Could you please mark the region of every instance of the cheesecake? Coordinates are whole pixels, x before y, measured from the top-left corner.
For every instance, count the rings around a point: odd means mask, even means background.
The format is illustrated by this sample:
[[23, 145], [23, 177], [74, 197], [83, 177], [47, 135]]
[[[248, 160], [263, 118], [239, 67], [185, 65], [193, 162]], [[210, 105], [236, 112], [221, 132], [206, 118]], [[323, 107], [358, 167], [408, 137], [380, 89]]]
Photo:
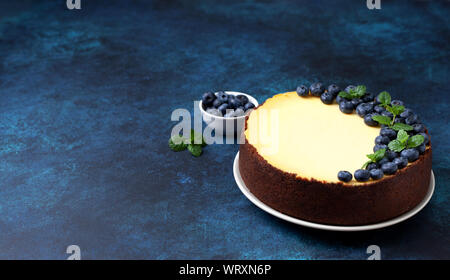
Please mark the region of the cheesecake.
[[383, 92], [376, 97], [366, 92], [365, 87], [348, 87], [342, 91], [336, 86], [321, 90], [316, 84], [308, 88], [300, 87], [295, 91], [275, 95], [256, 108], [247, 116], [243, 135], [245, 142], [240, 146], [239, 163], [240, 174], [250, 192], [267, 205], [280, 212], [303, 220], [330, 225], [364, 225], [389, 220], [410, 210], [422, 201], [428, 190], [431, 173], [431, 146], [428, 132], [413, 111], [406, 108], [402, 101], [391, 100], [389, 93]]

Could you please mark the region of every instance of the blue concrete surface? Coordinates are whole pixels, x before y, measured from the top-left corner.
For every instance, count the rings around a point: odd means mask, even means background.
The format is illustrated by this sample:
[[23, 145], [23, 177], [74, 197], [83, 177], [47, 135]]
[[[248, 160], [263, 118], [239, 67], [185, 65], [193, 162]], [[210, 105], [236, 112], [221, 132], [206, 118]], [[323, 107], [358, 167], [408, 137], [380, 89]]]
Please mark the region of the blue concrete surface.
[[[382, 10], [367, 10], [364, 1], [192, 1], [82, 1], [82, 10], [70, 12], [62, 1], [1, 1], [0, 7], [0, 258], [47, 259], [66, 259], [66, 246], [73, 244], [80, 246], [83, 259], [365, 259], [367, 245], [379, 245], [383, 259], [450, 259], [449, 241], [450, 151], [449, 119], [450, 1], [382, 1]], [[293, 89], [300, 83], [309, 83], [316, 80], [341, 84], [362, 83], [375, 93], [385, 89], [421, 113], [421, 118], [431, 131], [433, 147], [433, 167], [436, 177], [436, 191], [429, 205], [413, 219], [387, 229], [361, 233], [337, 233], [312, 230], [287, 223], [262, 212], [242, 195], [233, 179], [232, 164], [238, 145], [216, 145], [207, 147], [201, 158], [194, 158], [188, 152], [174, 153], [167, 148], [167, 141], [173, 124], [170, 120], [171, 112], [178, 107], [193, 110], [193, 103], [204, 91], [226, 89], [250, 93], [262, 101], [276, 93]]]

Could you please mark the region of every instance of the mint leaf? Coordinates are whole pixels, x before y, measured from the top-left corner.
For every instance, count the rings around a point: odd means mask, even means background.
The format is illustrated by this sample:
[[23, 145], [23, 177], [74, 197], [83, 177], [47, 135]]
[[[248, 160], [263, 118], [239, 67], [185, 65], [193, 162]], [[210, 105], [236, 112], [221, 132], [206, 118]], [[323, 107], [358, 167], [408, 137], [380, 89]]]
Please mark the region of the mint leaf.
[[185, 150], [187, 147], [187, 146], [184, 142], [184, 138], [179, 135], [174, 135], [169, 139], [169, 143], [168, 144], [170, 149], [177, 152]]
[[390, 104], [391, 102], [391, 97], [389, 93], [385, 91], [384, 91], [380, 93], [377, 98], [380, 103], [381, 101], [382, 105], [386, 106]]
[[377, 115], [373, 115], [372, 118], [374, 120], [381, 124], [388, 125], [390, 125], [392, 120], [391, 119], [391, 118], [387, 116]]
[[407, 146], [409, 148], [413, 148], [417, 147], [423, 143], [424, 141], [424, 136], [420, 135], [414, 135], [408, 139]]
[[374, 154], [367, 154], [369, 155], [365, 155], [370, 159], [370, 162], [376, 162], [375, 158], [376, 160], [376, 158]]
[[391, 107], [389, 106], [391, 109], [391, 111], [390, 112], [396, 116], [401, 114], [405, 110], [404, 106], [399, 105], [395, 105]]
[[371, 161], [372, 162], [377, 162], [383, 158], [385, 154], [386, 150], [387, 149], [380, 149], [375, 152], [376, 153], [366, 155]]
[[406, 132], [405, 130], [399, 130], [397, 134], [397, 140], [401, 142], [402, 144], [406, 144], [407, 139], [408, 141], [409, 136]]
[[404, 106], [399, 105], [389, 106], [391, 105], [386, 105], [385, 107], [387, 111], [391, 112], [394, 116], [396, 116], [402, 113], [404, 110], [405, 109]]
[[389, 149], [395, 152], [400, 152], [404, 149], [406, 145], [398, 140], [396, 139], [397, 140], [392, 140], [388, 145]]
[[397, 131], [402, 130], [409, 131], [413, 129], [413, 127], [409, 125], [401, 123], [396, 123], [392, 125], [391, 128]]
[[358, 85], [358, 86], [354, 88], [349, 90], [349, 92], [343, 91], [340, 92], [339, 95], [341, 97], [348, 99], [360, 98], [364, 96], [366, 92], [366, 87], [363, 85]]
[[362, 85], [358, 85], [355, 89], [350, 90], [350, 92], [354, 97], [355, 98], [359, 98], [365, 95], [366, 91], [366, 86]]
[[372, 162], [377, 162], [383, 158], [385, 154], [386, 150], [387, 149], [381, 149], [377, 150], [375, 153], [371, 154], [368, 154], [367, 156], [371, 161]]
[[342, 91], [337, 94], [341, 97], [348, 99], [352, 99], [352, 95], [351, 94], [346, 92], [347, 91]]
[[375, 153], [366, 155], [370, 160], [363, 165], [362, 168], [363, 169], [364, 169], [368, 166], [367, 165], [373, 162], [375, 162], [375, 163], [381, 160], [385, 155], [386, 149], [379, 149], [381, 150], [377, 150]]
[[385, 155], [386, 149], [381, 149], [379, 150], [378, 150], [374, 153], [375, 157], [375, 162], [377, 162], [381, 160]]
[[189, 144], [187, 147], [187, 148], [191, 153], [193, 156], [198, 157], [202, 154], [202, 146], [199, 144]]

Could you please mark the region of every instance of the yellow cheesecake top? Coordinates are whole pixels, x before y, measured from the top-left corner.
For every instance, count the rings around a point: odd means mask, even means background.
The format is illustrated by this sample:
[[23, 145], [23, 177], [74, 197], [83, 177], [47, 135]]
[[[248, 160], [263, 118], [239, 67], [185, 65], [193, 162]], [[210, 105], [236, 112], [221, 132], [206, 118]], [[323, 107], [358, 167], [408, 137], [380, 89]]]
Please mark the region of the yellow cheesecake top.
[[[367, 126], [362, 118], [355, 113], [345, 114], [340, 111], [336, 103], [329, 105], [323, 104], [319, 98], [313, 96], [299, 97], [295, 91], [275, 95], [251, 113], [248, 120], [245, 135], [249, 143], [253, 145], [261, 156], [270, 164], [286, 172], [293, 173], [302, 178], [313, 179], [329, 182], [339, 182], [337, 175], [339, 171], [345, 170], [351, 173], [360, 168], [369, 159], [365, 155], [373, 153], [374, 140], [379, 134], [381, 128]], [[358, 183], [353, 180], [349, 184]]]

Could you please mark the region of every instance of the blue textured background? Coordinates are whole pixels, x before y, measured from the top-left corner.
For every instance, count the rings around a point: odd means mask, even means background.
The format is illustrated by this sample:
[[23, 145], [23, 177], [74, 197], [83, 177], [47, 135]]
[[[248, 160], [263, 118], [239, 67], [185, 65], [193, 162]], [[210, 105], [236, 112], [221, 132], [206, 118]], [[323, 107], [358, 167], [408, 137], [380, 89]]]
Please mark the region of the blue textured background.
[[[71, 244], [80, 245], [83, 259], [99, 258], [198, 259], [365, 259], [367, 245], [380, 245], [383, 259], [450, 258], [449, 214], [450, 176], [449, 119], [450, 3], [446, 1], [382, 1], [382, 10], [368, 10], [362, 1], [260, 1], [171, 1], [82, 1], [82, 11], [66, 10], [65, 1], [1, 1], [0, 10], [0, 258], [66, 258], [65, 248]], [[372, 92], [387, 91], [421, 113], [421, 118], [431, 131], [433, 147], [433, 167], [436, 177], [436, 191], [429, 205], [413, 219], [387, 229], [361, 233], [338, 233], [317, 231], [290, 224], [273, 217], [258, 209], [241, 194], [233, 179], [232, 164], [238, 145], [216, 145], [207, 147], [201, 158], [194, 158], [188, 152], [174, 153], [167, 148], [167, 141], [173, 124], [170, 120], [171, 111], [180, 107], [193, 111], [193, 102], [206, 90], [230, 89], [250, 93], [262, 101], [276, 93], [294, 89], [298, 83], [309, 83], [317, 80], [341, 84], [365, 83]]]

